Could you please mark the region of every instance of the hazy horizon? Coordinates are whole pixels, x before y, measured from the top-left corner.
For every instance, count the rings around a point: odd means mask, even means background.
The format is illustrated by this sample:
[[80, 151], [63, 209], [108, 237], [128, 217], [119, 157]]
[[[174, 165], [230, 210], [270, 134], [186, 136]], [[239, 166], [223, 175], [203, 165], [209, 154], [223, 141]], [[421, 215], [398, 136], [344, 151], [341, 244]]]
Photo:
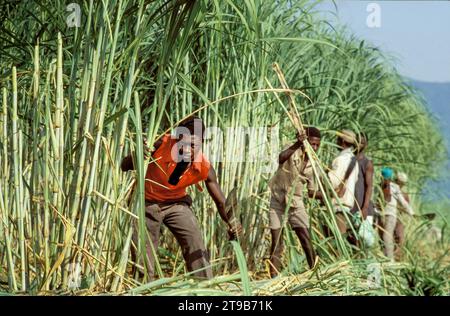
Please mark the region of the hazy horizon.
[[[337, 12], [332, 0], [324, 0], [315, 8], [333, 26], [346, 26], [351, 33], [357, 37], [368, 42], [394, 58], [393, 63], [395, 67], [402, 76], [421, 92], [425, 99], [429, 110], [438, 121], [441, 133], [446, 143], [448, 152], [450, 153], [450, 30], [450, 1], [370, 1], [336, 0]], [[423, 192], [429, 198], [435, 197], [439, 199], [442, 194], [450, 198], [450, 176], [443, 173], [439, 180], [430, 180]], [[368, 16], [373, 13], [374, 7], [367, 6], [373, 2], [379, 12], [379, 27], [369, 27]], [[450, 157], [446, 165], [450, 166]]]
[[[335, 0], [337, 11], [332, 0], [324, 0], [315, 7], [332, 24], [346, 25], [354, 35], [371, 43], [390, 55], [394, 56], [396, 61], [395, 65], [399, 72], [406, 77], [418, 81], [444, 83], [450, 83], [450, 1], [373, 1]], [[367, 21], [369, 17], [375, 10], [379, 10], [379, 28], [373, 25], [369, 26]], [[375, 4], [377, 9], [368, 5]]]

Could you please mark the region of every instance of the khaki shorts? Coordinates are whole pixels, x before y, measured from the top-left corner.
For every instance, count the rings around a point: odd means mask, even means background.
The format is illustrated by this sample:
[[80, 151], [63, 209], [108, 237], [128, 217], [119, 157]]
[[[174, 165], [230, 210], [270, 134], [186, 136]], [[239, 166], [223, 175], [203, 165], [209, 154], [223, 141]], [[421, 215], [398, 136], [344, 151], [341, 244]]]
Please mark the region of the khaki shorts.
[[[288, 221], [292, 228], [309, 228], [309, 217], [305, 209], [303, 202], [303, 198], [299, 196], [293, 196], [290, 204], [295, 206], [291, 206], [287, 211]], [[270, 225], [270, 229], [274, 230], [277, 229], [281, 229], [284, 223], [283, 219], [285, 218], [286, 212], [286, 198], [284, 199], [276, 196], [272, 194], [270, 205], [269, 217]]]

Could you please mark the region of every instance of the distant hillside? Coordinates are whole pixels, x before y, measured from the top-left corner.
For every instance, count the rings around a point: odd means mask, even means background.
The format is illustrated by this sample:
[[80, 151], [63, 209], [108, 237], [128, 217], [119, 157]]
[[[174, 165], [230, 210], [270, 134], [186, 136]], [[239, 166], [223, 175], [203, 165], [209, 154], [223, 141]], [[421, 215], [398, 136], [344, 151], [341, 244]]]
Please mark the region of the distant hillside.
[[[446, 83], [423, 82], [411, 80], [413, 86], [420, 90], [426, 100], [430, 110], [438, 120], [443, 134], [447, 142], [447, 147], [450, 153], [450, 82]], [[450, 198], [450, 178], [447, 173], [447, 178], [441, 181], [430, 184], [426, 191], [435, 193], [436, 191], [446, 195], [446, 196]], [[449, 159], [448, 168], [450, 170], [450, 157]]]
[[412, 84], [421, 91], [426, 99], [431, 110], [436, 116], [439, 120], [444, 131], [445, 137], [450, 141], [450, 83], [437, 83], [416, 81], [412, 81]]

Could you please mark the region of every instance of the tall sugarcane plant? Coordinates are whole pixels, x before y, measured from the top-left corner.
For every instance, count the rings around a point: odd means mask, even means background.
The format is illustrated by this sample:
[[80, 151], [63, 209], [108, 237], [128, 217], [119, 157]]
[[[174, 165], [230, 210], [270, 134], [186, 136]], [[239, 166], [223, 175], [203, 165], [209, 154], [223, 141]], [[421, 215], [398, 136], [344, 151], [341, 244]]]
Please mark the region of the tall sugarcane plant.
[[[157, 71], [159, 83], [149, 124], [154, 128], [159, 125], [160, 118], [157, 100], [164, 98], [166, 93], [165, 73], [170, 67], [171, 49], [178, 40], [178, 33], [183, 32], [181, 38], [187, 37], [199, 11], [199, 3], [192, 4], [181, 1], [153, 3], [124, 1], [98, 2], [91, 1], [83, 6], [83, 25], [65, 35], [58, 33], [56, 38], [48, 31], [36, 39], [33, 56], [34, 72], [17, 73], [16, 67], [10, 67], [11, 73], [2, 80], [2, 176], [7, 194], [2, 197], [2, 226], [5, 230], [8, 270], [11, 289], [27, 291], [51, 290], [58, 287], [67, 288], [80, 271], [86, 277], [83, 281], [87, 287], [98, 285], [98, 278], [103, 278], [102, 286], [108, 287], [123, 282], [130, 244], [130, 220], [140, 215], [143, 223], [143, 204], [126, 204], [131, 185], [118, 168], [121, 158], [128, 151], [127, 135], [136, 134], [134, 127], [128, 125], [128, 112], [134, 110], [132, 95], [139, 70], [136, 64], [143, 62], [138, 57], [144, 41], [152, 41], [155, 50], [163, 47], [167, 52]], [[63, 17], [65, 6], [58, 2], [56, 16]], [[117, 271], [116, 261], [122, 262], [120, 275]], [[49, 14], [44, 10], [41, 17], [47, 19]], [[158, 34], [164, 27], [169, 31], [165, 34]], [[153, 38], [147, 38], [153, 31], [157, 33]], [[33, 37], [27, 37], [23, 43], [27, 43]], [[124, 235], [115, 239], [123, 229]], [[103, 168], [108, 173], [100, 173]], [[23, 34], [16, 29], [18, 36]]]
[[[217, 132], [208, 135], [204, 148], [218, 174], [220, 184], [226, 195], [234, 191], [237, 201], [237, 214], [244, 226], [244, 235], [232, 244], [209, 196], [195, 189], [189, 190], [194, 200], [193, 204], [217, 279], [196, 283], [200, 295], [215, 285], [243, 280], [242, 292], [248, 294], [281, 293], [275, 284], [250, 284], [252, 279], [268, 276], [268, 227], [269, 195], [267, 183], [277, 166], [276, 159], [281, 146], [293, 140], [297, 126], [288, 119], [289, 104], [293, 104], [303, 124], [318, 126], [323, 132], [322, 146], [317, 154], [310, 151], [316, 174], [327, 201], [325, 208], [312, 201], [306, 203], [311, 213], [313, 242], [324, 266], [317, 282], [323, 288], [336, 270], [348, 268], [355, 257], [366, 259], [380, 256], [380, 250], [369, 252], [352, 249], [338, 234], [330, 201], [334, 194], [325, 178], [328, 164], [336, 153], [334, 132], [342, 127], [365, 132], [369, 135], [369, 153], [374, 159], [377, 171], [380, 166], [389, 165], [410, 173], [411, 182], [434, 175], [443, 152], [441, 139], [421, 100], [393, 69], [387, 56], [341, 31], [333, 32], [315, 15], [311, 1], [198, 1], [91, 0], [81, 5], [80, 27], [67, 27], [65, 2], [58, 1], [46, 6], [36, 1], [18, 3], [1, 24], [0, 73], [1, 100], [0, 127], [0, 276], [5, 273], [8, 291], [36, 293], [74, 290], [169, 294], [166, 285], [179, 286], [178, 294], [192, 293], [179, 247], [170, 233], [163, 234], [157, 254], [156, 271], [161, 279], [145, 284], [148, 274], [144, 246], [148, 238], [145, 225], [144, 176], [149, 160], [144, 160], [142, 143], [145, 136], [149, 145], [188, 115], [195, 113]], [[306, 264], [295, 239], [287, 228], [287, 272], [298, 273]], [[131, 153], [137, 170], [124, 174], [120, 169], [121, 159]], [[286, 77], [284, 87], [271, 67], [275, 61]], [[334, 237], [327, 237], [321, 227], [324, 222], [332, 229]], [[144, 279], [131, 273], [134, 267], [144, 272]], [[133, 248], [138, 257], [129, 255]]]

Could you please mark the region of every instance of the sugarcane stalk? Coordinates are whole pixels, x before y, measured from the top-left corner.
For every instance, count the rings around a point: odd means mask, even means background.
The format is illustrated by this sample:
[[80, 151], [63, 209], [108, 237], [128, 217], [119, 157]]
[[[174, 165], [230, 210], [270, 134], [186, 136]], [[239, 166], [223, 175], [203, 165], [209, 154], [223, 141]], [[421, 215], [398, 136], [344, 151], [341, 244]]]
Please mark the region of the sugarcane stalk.
[[122, 250], [119, 263], [118, 273], [119, 274], [114, 277], [111, 287], [111, 291], [116, 292], [120, 286], [123, 279], [125, 273], [129, 255], [131, 241], [133, 229], [132, 225], [130, 225], [130, 226], [127, 233], [126, 241]]
[[[7, 183], [4, 188], [1, 181], [0, 184], [0, 225], [3, 227], [0, 229], [3, 233], [5, 242], [5, 247], [8, 275], [8, 285], [13, 292], [17, 291], [17, 286], [15, 274], [15, 266], [12, 254], [12, 248], [9, 215], [9, 202], [8, 204], [9, 190]], [[1, 134], [2, 150], [3, 152], [1, 157], [2, 165], [2, 175], [1, 179], [9, 179], [9, 168], [8, 159], [9, 155], [8, 148], [8, 126], [7, 95], [7, 91], [6, 87], [2, 87], [2, 102], [1, 125]]]
[[12, 112], [11, 116], [12, 120], [12, 150], [14, 177], [14, 189], [15, 203], [14, 207], [17, 220], [19, 239], [20, 255], [21, 267], [20, 265], [21, 277], [21, 290], [26, 292], [27, 286], [27, 277], [26, 272], [27, 268], [26, 261], [27, 256], [25, 244], [24, 225], [25, 210], [21, 207], [22, 199], [21, 201], [22, 194], [21, 189], [21, 181], [19, 153], [19, 140], [18, 117], [17, 108], [18, 110], [17, 72], [16, 67], [13, 67], [12, 72], [12, 83], [13, 93]]
[[[8, 122], [7, 99], [7, 91], [6, 87], [2, 87], [2, 112], [1, 116], [2, 120], [2, 129], [1, 127], [2, 135], [1, 139], [2, 141], [2, 147], [3, 153], [1, 158], [2, 164], [3, 178], [9, 178], [9, 170], [8, 159], [9, 155], [8, 146]], [[8, 203], [8, 190], [5, 190], [4, 194], [6, 203]], [[9, 206], [5, 203], [5, 207]]]
[[[28, 227], [32, 231], [28, 233], [33, 243], [35, 253], [39, 253], [43, 246], [42, 234], [40, 232], [41, 227], [43, 227], [42, 218], [40, 210], [39, 191], [40, 180], [39, 175], [40, 164], [39, 162], [40, 158], [39, 154], [41, 141], [43, 136], [39, 129], [40, 121], [40, 116], [39, 87], [40, 71], [39, 48], [39, 44], [37, 43], [34, 50], [33, 94], [32, 98], [33, 108], [33, 119], [32, 133], [33, 137], [32, 148], [32, 161], [30, 177], [30, 198], [28, 199], [30, 203], [30, 208], [31, 222]], [[36, 257], [34, 266], [40, 266], [36, 264]]]
[[115, 35], [112, 42], [111, 51], [109, 57], [108, 65], [103, 93], [102, 97], [100, 110], [98, 115], [97, 130], [95, 141], [94, 150], [92, 157], [91, 166], [87, 189], [87, 195], [84, 200], [82, 207], [84, 211], [83, 216], [83, 224], [80, 231], [78, 243], [83, 247], [85, 247], [85, 234], [87, 221], [91, 210], [92, 192], [95, 188], [95, 183], [97, 171], [98, 158], [100, 149], [100, 143], [103, 131], [103, 125], [108, 102], [109, 91], [114, 60], [115, 50], [117, 42], [120, 18], [122, 13], [120, 9], [122, 1], [119, 1], [119, 7]]

